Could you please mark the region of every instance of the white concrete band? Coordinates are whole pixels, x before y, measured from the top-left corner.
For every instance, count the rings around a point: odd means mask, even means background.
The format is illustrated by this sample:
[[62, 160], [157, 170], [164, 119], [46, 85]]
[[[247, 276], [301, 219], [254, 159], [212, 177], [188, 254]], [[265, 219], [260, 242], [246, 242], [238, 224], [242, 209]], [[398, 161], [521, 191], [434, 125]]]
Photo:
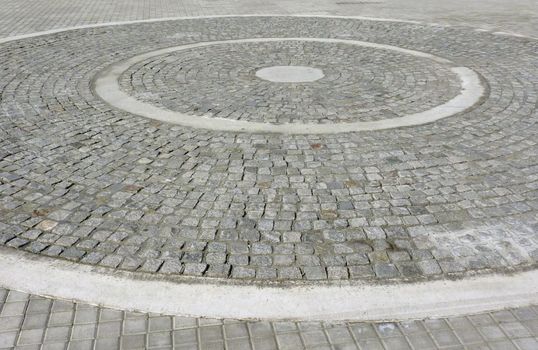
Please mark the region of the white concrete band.
[[134, 310], [175, 315], [218, 318], [251, 319], [338, 320], [380, 321], [454, 316], [523, 306], [538, 303], [538, 271], [522, 272], [510, 275], [495, 274], [456, 280], [444, 280], [416, 283], [372, 284], [364, 282], [345, 282], [334, 284], [312, 282], [283, 286], [270, 283], [236, 284], [232, 281], [203, 278], [191, 278], [181, 277], [166, 279], [161, 275], [124, 272], [78, 264], [63, 260], [39, 256], [7, 248], [0, 248], [0, 285], [6, 288], [47, 296], [125, 310]]
[[[349, 16], [322, 14], [295, 14], [270, 13], [266, 14], [251, 14], [229, 15], [186, 16], [168, 17], [145, 19], [121, 21], [105, 22], [52, 29], [26, 34], [16, 35], [3, 38], [0, 38], [0, 44], [23, 39], [58, 33], [74, 30], [133, 24], [142, 23], [152, 23], [179, 20], [198, 19], [224, 18], [243, 17], [289, 17], [324, 18], [347, 19], [352, 19], [370, 21], [416, 24], [438, 27], [450, 27], [450, 25], [419, 21], [388, 18], [383, 18], [363, 16]], [[517, 33], [513, 33], [501, 32], [510, 36], [527, 38], [538, 41], [538, 37], [533, 37]], [[492, 32], [488, 29], [476, 28], [478, 30], [486, 32]]]
[[385, 50], [389, 50], [429, 59], [442, 64], [452, 65], [451, 61], [428, 53], [382, 44], [351, 40], [320, 38], [255, 38], [235, 40], [204, 42], [161, 49], [139, 55], [112, 65], [98, 74], [94, 83], [94, 90], [105, 102], [117, 108], [139, 116], [184, 126], [214, 130], [240, 132], [262, 132], [292, 134], [325, 134], [377, 130], [426, 124], [464, 111], [479, 102], [485, 90], [481, 83], [478, 75], [471, 69], [464, 67], [454, 67], [450, 70], [457, 75], [461, 82], [461, 93], [445, 103], [425, 111], [396, 118], [365, 122], [353, 122], [326, 124], [302, 123], [275, 124], [235, 120], [208, 116], [195, 116], [166, 109], [138, 100], [121, 90], [118, 79], [121, 75], [133, 65], [147, 59], [184, 50], [215, 45], [242, 43], [297, 41], [346, 44]]

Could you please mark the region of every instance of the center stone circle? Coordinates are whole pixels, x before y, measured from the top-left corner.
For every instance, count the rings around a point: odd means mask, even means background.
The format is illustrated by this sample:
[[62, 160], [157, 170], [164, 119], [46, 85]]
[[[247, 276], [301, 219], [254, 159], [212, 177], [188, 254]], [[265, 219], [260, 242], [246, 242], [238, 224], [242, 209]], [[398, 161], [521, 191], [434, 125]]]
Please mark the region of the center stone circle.
[[301, 83], [317, 81], [325, 76], [322, 70], [317, 68], [300, 66], [274, 66], [260, 69], [256, 72], [256, 76], [264, 80], [280, 83]]

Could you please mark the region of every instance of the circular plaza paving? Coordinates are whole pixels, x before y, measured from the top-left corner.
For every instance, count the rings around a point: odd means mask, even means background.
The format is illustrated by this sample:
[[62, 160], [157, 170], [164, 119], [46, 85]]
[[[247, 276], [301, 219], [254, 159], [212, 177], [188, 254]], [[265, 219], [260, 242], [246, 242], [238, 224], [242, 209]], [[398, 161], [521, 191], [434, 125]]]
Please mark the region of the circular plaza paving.
[[[314, 17], [219, 17], [130, 24], [70, 30], [0, 44], [0, 244], [49, 257], [123, 270], [172, 275], [201, 276], [253, 281], [352, 280], [417, 280], [463, 276], [478, 272], [504, 272], [534, 268], [538, 259], [538, 94], [538, 41], [525, 38], [496, 35], [469, 29], [383, 21]], [[155, 111], [171, 116], [165, 120], [142, 111]], [[363, 123], [377, 123], [373, 130], [356, 129]], [[216, 126], [243, 123], [237, 130]], [[112, 86], [101, 83], [112, 76]]]
[[[397, 52], [353, 45], [353, 41], [345, 40], [339, 42], [313, 41], [299, 38], [291, 40], [237, 42], [186, 49], [146, 59], [132, 66], [120, 76], [120, 85], [126, 92], [150, 103], [193, 115], [207, 113], [217, 118], [222, 118], [283, 124], [287, 123], [312, 121], [323, 124], [353, 120], [365, 121], [394, 118], [428, 109], [458, 95], [460, 88], [458, 77], [450, 71], [448, 67], [431, 60]], [[294, 68], [313, 73], [312, 78], [293, 77]], [[288, 68], [271, 81], [271, 72], [275, 72], [275, 64], [280, 70]], [[269, 72], [269, 77], [263, 77], [264, 72]]]

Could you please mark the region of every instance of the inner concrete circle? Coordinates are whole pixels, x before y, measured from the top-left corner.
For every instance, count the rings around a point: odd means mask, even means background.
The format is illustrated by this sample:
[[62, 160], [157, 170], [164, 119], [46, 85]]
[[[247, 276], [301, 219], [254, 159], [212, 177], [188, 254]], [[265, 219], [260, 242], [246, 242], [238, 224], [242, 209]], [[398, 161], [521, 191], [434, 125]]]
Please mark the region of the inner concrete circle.
[[[328, 124], [372, 121], [396, 118], [430, 109], [456, 97], [461, 92], [461, 81], [448, 64], [400, 52], [338, 42], [295, 40], [231, 42], [226, 44], [205, 46], [176, 51], [161, 55], [150, 57], [131, 66], [119, 78], [119, 85], [124, 92], [138, 100], [164, 109], [189, 115], [193, 118], [204, 115], [214, 118], [271, 124], [288, 124], [293, 123]], [[323, 79], [306, 83], [278, 83], [258, 78], [255, 73], [263, 67], [290, 66], [314, 67], [323, 71]]]
[[[202, 42], [165, 48], [138, 55], [110, 66], [98, 74], [94, 84], [94, 90], [105, 102], [117, 108], [136, 115], [184, 126], [213, 130], [241, 132], [263, 132], [289, 134], [332, 134], [387, 129], [425, 124], [463, 112], [478, 103], [485, 92], [477, 73], [470, 68], [457, 66], [454, 62], [432, 54], [391, 45], [355, 40], [327, 38], [256, 38]], [[127, 71], [136, 65], [150, 59], [178, 52], [194, 50], [210, 46], [219, 47], [225, 45], [257, 43], [295, 42], [347, 45], [375, 50], [386, 51], [428, 61], [444, 66], [459, 79], [460, 90], [457, 95], [434, 106], [427, 106], [423, 110], [397, 116], [393, 118], [384, 118], [371, 121], [359, 121], [335, 123], [329, 121], [315, 123], [298, 121], [276, 124], [264, 121], [252, 121], [216, 116], [211, 112], [215, 107], [204, 107], [201, 114], [172, 110], [144, 100], [124, 90], [120, 81]], [[288, 105], [282, 106], [282, 111], [293, 110], [293, 104], [301, 104], [301, 93]], [[377, 98], [382, 100], [385, 96], [381, 92]], [[318, 90], [319, 95], [325, 93], [329, 90]], [[211, 94], [217, 97], [221, 92]], [[211, 95], [203, 100], [211, 100]]]
[[256, 72], [256, 76], [264, 80], [281, 83], [297, 83], [314, 82], [324, 77], [324, 74], [322, 70], [317, 68], [300, 66], [273, 66], [260, 69]]

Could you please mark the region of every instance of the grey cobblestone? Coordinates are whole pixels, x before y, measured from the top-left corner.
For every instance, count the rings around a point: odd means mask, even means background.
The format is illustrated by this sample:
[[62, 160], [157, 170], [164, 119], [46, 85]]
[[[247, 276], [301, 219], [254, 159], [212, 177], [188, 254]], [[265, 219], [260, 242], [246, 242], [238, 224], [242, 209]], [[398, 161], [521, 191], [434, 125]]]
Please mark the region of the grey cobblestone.
[[[36, 253], [127, 270], [224, 277], [297, 279], [416, 278], [478, 270], [530, 267], [536, 264], [537, 254], [535, 125], [536, 115], [535, 69], [536, 41], [498, 36], [456, 28], [437, 28], [409, 24], [328, 19], [273, 19], [275, 28], [263, 28], [263, 19], [196, 20], [81, 30], [1, 45], [2, 73], [0, 188], [0, 241], [7, 246]], [[353, 38], [417, 49], [449, 57], [478, 71], [488, 83], [489, 95], [480, 105], [460, 116], [424, 127], [342, 136], [293, 136], [217, 133], [160, 124], [112, 110], [93, 95], [88, 83], [99, 69], [117, 60], [158, 48], [197, 41], [262, 36], [320, 36]], [[418, 78], [426, 68], [409, 61], [405, 66]], [[299, 48], [319, 52], [320, 48], [304, 46]], [[218, 243], [218, 251], [211, 251], [212, 243]], [[200, 89], [197, 98], [209, 95]], [[73, 52], [85, 53], [71, 59]], [[427, 35], [429, 42], [418, 42]], [[441, 74], [442, 68], [429, 73]], [[209, 59], [228, 60], [223, 56]], [[335, 59], [346, 59], [345, 53]]]

